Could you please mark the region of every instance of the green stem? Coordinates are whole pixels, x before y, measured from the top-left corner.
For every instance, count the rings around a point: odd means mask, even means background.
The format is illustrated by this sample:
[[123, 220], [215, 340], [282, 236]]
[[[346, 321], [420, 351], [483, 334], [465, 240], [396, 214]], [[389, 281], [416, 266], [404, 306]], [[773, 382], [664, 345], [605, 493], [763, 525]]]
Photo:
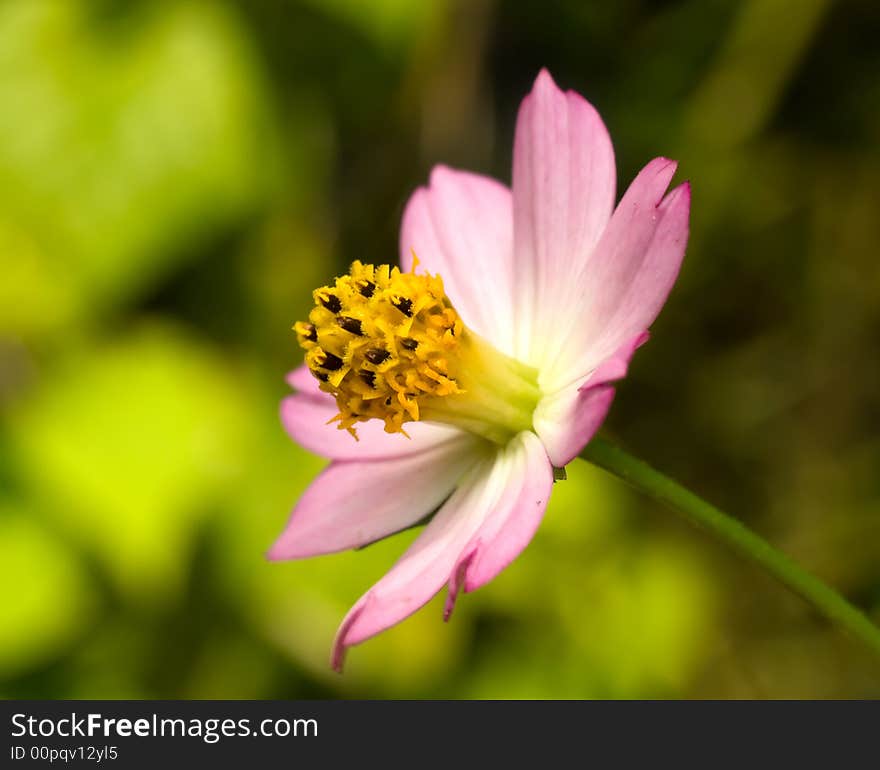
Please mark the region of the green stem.
[[600, 438], [596, 438], [583, 450], [580, 457], [606, 470], [653, 498], [670, 506], [692, 523], [710, 532], [741, 555], [759, 564], [829, 619], [880, 655], [880, 629], [863, 613], [834, 590], [738, 521], [700, 498], [679, 484], [618, 447]]

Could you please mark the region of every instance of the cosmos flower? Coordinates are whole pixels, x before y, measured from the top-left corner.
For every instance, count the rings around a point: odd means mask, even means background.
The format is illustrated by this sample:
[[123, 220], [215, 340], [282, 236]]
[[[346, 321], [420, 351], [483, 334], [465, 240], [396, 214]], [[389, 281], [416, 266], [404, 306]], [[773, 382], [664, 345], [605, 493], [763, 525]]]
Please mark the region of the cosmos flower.
[[687, 183], [666, 194], [677, 164], [661, 157], [646, 164], [615, 208], [616, 169], [610, 136], [596, 110], [579, 94], [559, 90], [549, 74], [543, 70], [520, 107], [515, 134], [512, 189], [487, 177], [439, 166], [432, 171], [429, 186], [416, 190], [405, 207], [400, 234], [400, 267], [353, 264], [350, 273], [315, 291], [310, 319], [295, 326], [307, 363], [288, 376], [295, 393], [282, 402], [282, 421], [295, 441], [332, 461], [304, 493], [268, 557], [274, 560], [297, 559], [359, 547], [426, 520], [425, 529], [388, 573], [355, 604], [341, 624], [333, 648], [332, 665], [340, 670], [346, 650], [406, 618], [447, 586], [446, 619], [460, 591], [473, 591], [497, 576], [529, 543], [541, 521], [558, 469], [576, 457], [604, 421], [614, 394], [613, 383], [624, 377], [633, 352], [643, 343], [678, 274], [687, 241], [690, 193]]

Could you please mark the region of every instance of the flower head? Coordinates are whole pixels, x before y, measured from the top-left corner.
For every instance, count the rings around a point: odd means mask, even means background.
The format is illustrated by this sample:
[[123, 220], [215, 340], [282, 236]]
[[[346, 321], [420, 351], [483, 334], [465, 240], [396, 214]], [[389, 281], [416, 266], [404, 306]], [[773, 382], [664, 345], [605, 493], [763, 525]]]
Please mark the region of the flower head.
[[491, 580], [523, 550], [539, 525], [552, 488], [555, 467], [562, 467], [580, 452], [604, 420], [614, 394], [613, 382], [624, 377], [635, 349], [643, 343], [678, 274], [687, 239], [690, 195], [687, 183], [666, 194], [676, 163], [659, 157], [643, 168], [614, 209], [616, 173], [611, 140], [596, 110], [577, 93], [560, 91], [544, 70], [520, 107], [515, 136], [512, 189], [485, 177], [437, 166], [428, 185], [414, 192], [404, 212], [400, 238], [401, 266], [353, 264], [349, 274], [314, 292], [315, 304], [307, 320], [294, 326], [307, 363], [288, 377], [296, 392], [282, 403], [282, 420], [293, 439], [333, 461], [304, 494], [269, 556], [273, 559], [300, 558], [362, 546], [431, 517], [423, 532], [391, 570], [357, 602], [341, 624], [334, 646], [333, 665], [341, 669], [345, 649], [401, 621], [448, 585], [447, 619], [460, 590], [471, 591]]

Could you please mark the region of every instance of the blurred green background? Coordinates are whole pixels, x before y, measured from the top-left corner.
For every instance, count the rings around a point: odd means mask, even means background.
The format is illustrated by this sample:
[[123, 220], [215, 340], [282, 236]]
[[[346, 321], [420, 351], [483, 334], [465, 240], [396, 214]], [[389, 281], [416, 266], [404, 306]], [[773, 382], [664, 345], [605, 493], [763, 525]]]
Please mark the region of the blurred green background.
[[675, 156], [694, 189], [692, 236], [681, 279], [619, 394], [605, 429], [629, 448], [743, 519], [880, 619], [880, 12], [875, 0], [703, 0], [602, 2], [346, 0], [207, 2], [8, 1], [0, 3], [0, 695], [7, 697], [242, 698], [365, 697], [879, 697], [879, 664], [767, 577], [604, 473], [576, 462], [556, 490], [545, 522], [524, 556], [493, 583], [461, 601], [452, 622], [444, 625], [437, 601], [400, 626], [352, 651], [342, 678], [328, 669], [330, 642], [343, 613], [406, 547], [407, 534], [355, 553], [273, 565], [262, 558], [302, 490], [323, 464], [287, 440], [277, 417], [286, 372], [301, 361], [290, 326], [307, 312], [310, 290], [357, 259], [393, 261], [403, 202], [438, 161], [508, 179], [516, 109], [541, 65], [599, 107], [615, 140], [621, 190], [653, 155]]

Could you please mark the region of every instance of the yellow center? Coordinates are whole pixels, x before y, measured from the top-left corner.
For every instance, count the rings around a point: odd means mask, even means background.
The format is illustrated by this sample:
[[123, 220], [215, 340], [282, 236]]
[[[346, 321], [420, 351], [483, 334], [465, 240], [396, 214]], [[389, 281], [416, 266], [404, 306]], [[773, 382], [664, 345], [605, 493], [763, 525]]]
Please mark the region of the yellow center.
[[355, 423], [372, 419], [383, 419], [387, 433], [404, 432], [403, 423], [425, 419], [451, 423], [499, 442], [531, 426], [531, 415], [539, 397], [535, 371], [500, 353], [465, 326], [446, 295], [441, 276], [415, 273], [416, 260], [412, 272], [403, 273], [396, 267], [352, 264], [350, 273], [313, 292], [315, 303], [307, 322], [298, 322], [293, 326], [306, 353], [306, 363], [323, 390], [334, 395], [340, 413], [333, 419], [356, 438]]

